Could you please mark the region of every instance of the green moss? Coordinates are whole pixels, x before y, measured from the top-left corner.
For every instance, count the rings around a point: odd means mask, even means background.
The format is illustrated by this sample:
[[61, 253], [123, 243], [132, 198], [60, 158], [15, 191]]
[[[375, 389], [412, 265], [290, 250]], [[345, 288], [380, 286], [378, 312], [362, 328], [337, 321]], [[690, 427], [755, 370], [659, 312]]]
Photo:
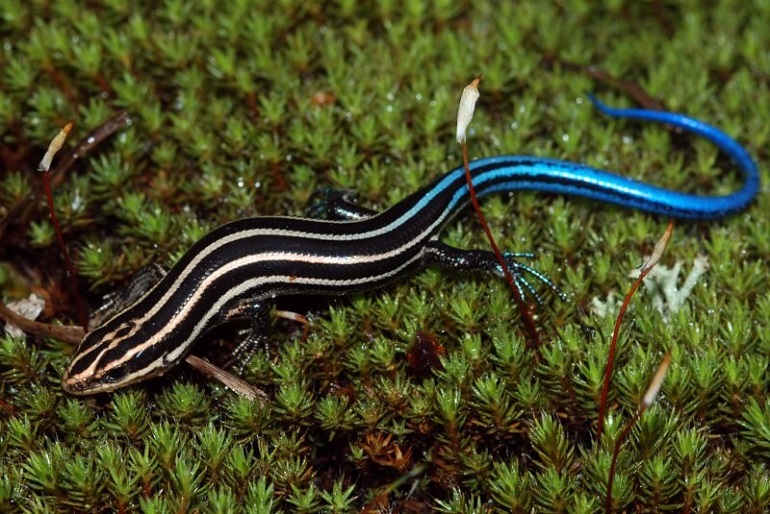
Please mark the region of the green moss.
[[[627, 290], [629, 270], [640, 265], [666, 220], [573, 198], [522, 193], [485, 200], [484, 210], [502, 249], [537, 252], [528, 262], [547, 273], [569, 297], [566, 302], [549, 295], [537, 312], [543, 340], [539, 358], [528, 346], [514, 303], [504, 282], [485, 275], [459, 277], [433, 270], [377, 292], [314, 307], [309, 340], [300, 342], [292, 325], [276, 322], [266, 351], [259, 349], [244, 369], [244, 378], [267, 392], [272, 404], [251, 403], [180, 368], [164, 379], [98, 399], [74, 399], [63, 395], [58, 382], [72, 350], [47, 341], [0, 338], [0, 511], [231, 511], [248, 504], [261, 512], [348, 512], [369, 509], [459, 512], [597, 511], [603, 507], [612, 446], [631, 417], [663, 352], [674, 357], [659, 402], [644, 414], [622, 449], [613, 491], [615, 509], [762, 512], [770, 499], [768, 374], [770, 298], [764, 290], [770, 248], [768, 202], [764, 195], [745, 213], [713, 223], [679, 223], [664, 259], [668, 265], [705, 253], [712, 267], [683, 308], [665, 324], [643, 291], [635, 300], [623, 330], [602, 443], [595, 445], [595, 423], [612, 319], [587, 314], [590, 299]], [[594, 90], [614, 105], [629, 105], [624, 94], [566, 63], [603, 68], [619, 78], [636, 82], [667, 106], [714, 123], [736, 137], [762, 163], [767, 162], [770, 127], [762, 113], [770, 112], [768, 2], [597, 2], [540, 3], [420, 1], [298, 3], [291, 0], [222, 3], [167, 0], [152, 8], [118, 0], [97, 2], [0, 0], [0, 216], [15, 213], [2, 230], [3, 296], [23, 297], [34, 288], [47, 293], [47, 319], [68, 324], [75, 317], [65, 296], [66, 278], [60, 270], [46, 206], [39, 198], [19, 211], [11, 210], [40, 185], [33, 168], [51, 137], [70, 119], [78, 120], [68, 146], [121, 108], [128, 111], [132, 123], [75, 165], [55, 191], [58, 213], [89, 296], [116, 291], [147, 262], [172, 263], [209, 228], [241, 216], [301, 213], [317, 186], [351, 190], [363, 205], [381, 210], [461, 161], [452, 133], [458, 92], [478, 72], [486, 76], [470, 139], [472, 157], [516, 152], [581, 161], [678, 190], [725, 195], [740, 182], [712, 145], [654, 127], [601, 117], [583, 98]], [[487, 247], [474, 216], [468, 213], [446, 227], [442, 240], [461, 247]], [[425, 372], [412, 367], [410, 352], [417, 337], [432, 341], [435, 357]]]

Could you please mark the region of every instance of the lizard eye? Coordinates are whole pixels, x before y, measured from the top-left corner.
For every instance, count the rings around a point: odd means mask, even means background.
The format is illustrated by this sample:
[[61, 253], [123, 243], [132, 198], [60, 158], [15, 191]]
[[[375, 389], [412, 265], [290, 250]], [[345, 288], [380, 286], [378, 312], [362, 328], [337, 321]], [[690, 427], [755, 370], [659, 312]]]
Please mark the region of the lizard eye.
[[118, 381], [123, 378], [125, 374], [125, 370], [120, 367], [116, 367], [104, 373], [101, 378], [101, 382], [106, 383], [114, 383]]

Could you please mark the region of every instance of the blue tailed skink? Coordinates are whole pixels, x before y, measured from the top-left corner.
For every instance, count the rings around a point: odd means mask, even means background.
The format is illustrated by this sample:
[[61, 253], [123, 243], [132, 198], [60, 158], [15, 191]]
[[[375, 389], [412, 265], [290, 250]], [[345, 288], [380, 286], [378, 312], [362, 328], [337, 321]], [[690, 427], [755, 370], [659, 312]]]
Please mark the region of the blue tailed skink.
[[[292, 294], [343, 294], [371, 290], [431, 265], [463, 269], [501, 270], [490, 252], [458, 250], [436, 241], [438, 232], [470, 199], [463, 168], [454, 169], [383, 212], [375, 213], [340, 202], [330, 202], [331, 220], [287, 217], [259, 217], [243, 219], [220, 226], [195, 243], [159, 281], [84, 337], [63, 379], [63, 388], [71, 394], [84, 395], [111, 391], [164, 373], [186, 356], [195, 341], [211, 327], [238, 317], [249, 317], [254, 323], [246, 347], [265, 339], [268, 322], [268, 306], [275, 297]], [[612, 109], [594, 100], [599, 109], [607, 115], [668, 124], [708, 139], [729, 155], [745, 176], [741, 189], [726, 196], [699, 196], [672, 191], [572, 162], [525, 156], [498, 156], [473, 161], [470, 166], [477, 195], [526, 190], [572, 195], [672, 217], [699, 220], [720, 218], [744, 209], [758, 193], [760, 183], [758, 168], [746, 150], [722, 131], [687, 116], [665, 112], [631, 109]], [[511, 260], [517, 270], [547, 282], [537, 271]]]

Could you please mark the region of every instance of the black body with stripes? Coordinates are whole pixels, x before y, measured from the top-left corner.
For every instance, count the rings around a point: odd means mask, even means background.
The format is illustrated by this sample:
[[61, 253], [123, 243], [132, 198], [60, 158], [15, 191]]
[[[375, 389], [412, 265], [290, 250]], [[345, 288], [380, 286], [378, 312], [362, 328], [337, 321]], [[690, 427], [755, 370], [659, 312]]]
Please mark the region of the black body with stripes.
[[[332, 221], [286, 217], [261, 217], [238, 220], [219, 227], [197, 241], [160, 281], [140, 299], [86, 335], [64, 379], [65, 388], [74, 395], [107, 391], [160, 374], [183, 358], [193, 343], [209, 328], [226, 320], [226, 314], [242, 303], [261, 308], [273, 297], [289, 294], [345, 294], [379, 287], [423, 267], [422, 252], [428, 242], [467, 198], [465, 193], [450, 212], [449, 207], [459, 190], [466, 187], [464, 177], [458, 173], [456, 178], [437, 191], [436, 186], [444, 177], [380, 214], [353, 221]], [[430, 202], [425, 202], [426, 191], [434, 191]], [[418, 207], [418, 215], [408, 215], [409, 211]]]

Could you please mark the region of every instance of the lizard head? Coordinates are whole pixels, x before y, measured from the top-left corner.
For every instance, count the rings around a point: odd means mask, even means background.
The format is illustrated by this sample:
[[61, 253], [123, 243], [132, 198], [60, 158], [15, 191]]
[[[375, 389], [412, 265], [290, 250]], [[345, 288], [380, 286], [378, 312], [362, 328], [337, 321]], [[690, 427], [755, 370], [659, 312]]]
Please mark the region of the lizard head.
[[110, 392], [123, 387], [140, 382], [161, 374], [170, 367], [168, 356], [162, 349], [163, 344], [153, 344], [152, 338], [148, 338], [141, 326], [132, 320], [125, 311], [85, 335], [62, 379], [62, 387], [68, 393], [79, 396]]

